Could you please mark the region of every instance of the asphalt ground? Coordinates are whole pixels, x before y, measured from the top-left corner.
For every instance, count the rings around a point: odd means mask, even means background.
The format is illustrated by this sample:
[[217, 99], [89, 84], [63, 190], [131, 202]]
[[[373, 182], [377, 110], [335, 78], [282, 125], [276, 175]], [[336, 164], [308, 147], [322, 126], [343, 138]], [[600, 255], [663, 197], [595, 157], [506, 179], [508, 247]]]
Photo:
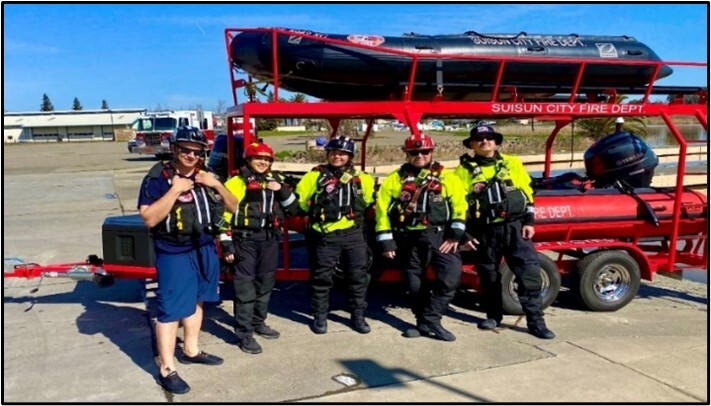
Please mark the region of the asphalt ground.
[[[108, 288], [98, 288], [90, 282], [61, 279], [3, 279], [3, 402], [83, 402], [194, 402], [198, 403], [287, 402], [389, 403], [482, 402], [563, 403], [580, 402], [709, 403], [708, 312], [708, 285], [657, 276], [654, 282], [644, 282], [635, 300], [618, 312], [598, 313], [582, 310], [565, 289], [546, 313], [548, 325], [558, 336], [553, 340], [542, 341], [525, 333], [525, 321], [516, 316], [506, 316], [503, 328], [484, 332], [475, 327], [483, 316], [473, 292], [460, 292], [442, 323], [458, 336], [450, 343], [423, 338], [405, 339], [401, 333], [413, 323], [401, 285], [383, 283], [370, 289], [368, 317], [374, 332], [364, 336], [350, 330], [342, 290], [333, 289], [328, 334], [317, 337], [308, 329], [308, 287], [302, 282], [279, 282], [273, 294], [269, 324], [283, 334], [278, 340], [258, 339], [265, 352], [256, 356], [241, 352], [234, 344], [230, 289], [225, 287], [221, 304], [208, 307], [201, 337], [202, 349], [226, 358], [223, 366], [178, 365], [179, 372], [193, 388], [187, 395], [170, 395], [154, 382], [158, 369], [153, 356], [150, 322], [150, 292], [141, 281], [123, 280]], [[90, 254], [101, 254], [101, 225], [105, 217], [135, 212], [137, 184], [155, 160], [129, 155], [124, 146], [115, 143], [7, 145], [3, 152], [3, 255], [45, 265], [83, 260]]]

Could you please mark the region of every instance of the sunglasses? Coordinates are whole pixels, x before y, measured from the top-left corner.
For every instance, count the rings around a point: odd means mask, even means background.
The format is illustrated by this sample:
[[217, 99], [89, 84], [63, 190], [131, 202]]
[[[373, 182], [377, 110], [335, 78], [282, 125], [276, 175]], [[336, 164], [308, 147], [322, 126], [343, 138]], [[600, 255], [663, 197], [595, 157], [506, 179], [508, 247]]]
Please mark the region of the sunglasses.
[[490, 141], [495, 140], [495, 137], [491, 135], [481, 135], [483, 136], [479, 136], [473, 140], [475, 140], [477, 142], [486, 141], [484, 140]]
[[407, 151], [407, 154], [412, 157], [415, 157], [419, 155], [426, 156], [432, 153], [432, 150], [430, 149], [426, 150], [421, 150]]
[[205, 153], [203, 149], [195, 149], [184, 147], [178, 144], [175, 144], [179, 151], [182, 155], [188, 156], [193, 153], [196, 157], [201, 155]]

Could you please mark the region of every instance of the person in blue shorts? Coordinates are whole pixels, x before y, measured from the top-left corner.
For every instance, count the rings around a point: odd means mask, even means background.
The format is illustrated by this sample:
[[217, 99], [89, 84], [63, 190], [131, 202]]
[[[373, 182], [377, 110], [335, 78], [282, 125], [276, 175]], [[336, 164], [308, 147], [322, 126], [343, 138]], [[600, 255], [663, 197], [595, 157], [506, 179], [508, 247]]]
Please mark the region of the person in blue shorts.
[[169, 392], [179, 394], [188, 392], [191, 388], [177, 373], [174, 362], [177, 334], [180, 321], [184, 328], [184, 355], [179, 358], [180, 363], [194, 363], [219, 366], [224, 360], [199, 349], [198, 339], [203, 317], [202, 302], [215, 302], [220, 300], [218, 289], [219, 275], [219, 261], [214, 240], [225, 210], [234, 212], [237, 200], [212, 174], [201, 169], [207, 145], [206, 136], [198, 128], [184, 126], [177, 129], [172, 136], [171, 143], [172, 161], [155, 165], [144, 178], [139, 194], [138, 203], [139, 213], [150, 230], [154, 243], [158, 284], [157, 298], [158, 308], [155, 330], [160, 362], [158, 382]]

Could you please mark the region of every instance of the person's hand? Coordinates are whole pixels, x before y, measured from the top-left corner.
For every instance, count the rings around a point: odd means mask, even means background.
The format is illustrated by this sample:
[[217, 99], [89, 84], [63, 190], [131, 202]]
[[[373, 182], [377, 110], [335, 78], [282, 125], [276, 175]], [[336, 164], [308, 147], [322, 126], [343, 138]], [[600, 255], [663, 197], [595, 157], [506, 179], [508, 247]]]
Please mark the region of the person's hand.
[[454, 253], [457, 252], [459, 246], [459, 242], [457, 240], [453, 239], [447, 239], [440, 245], [439, 250], [441, 253], [445, 254], [450, 252]]
[[234, 255], [233, 253], [229, 253], [229, 254], [224, 255], [223, 259], [228, 263], [233, 263], [234, 261]]
[[206, 171], [200, 171], [195, 177], [195, 182], [203, 185], [209, 187], [214, 188], [220, 185], [220, 181], [211, 173]]
[[480, 244], [479, 243], [479, 241], [474, 238], [472, 238], [462, 245], [462, 247], [465, 247], [475, 251], [477, 250], [476, 245]]
[[270, 180], [267, 184], [267, 188], [275, 192], [276, 192], [282, 189], [282, 187], [281, 183], [278, 182], [273, 180]]
[[522, 228], [522, 238], [525, 239], [531, 239], [534, 235], [535, 233], [534, 226], [530, 225], [524, 225]]
[[189, 191], [193, 189], [195, 183], [191, 179], [178, 176], [179, 175], [174, 175], [172, 179], [172, 188], [174, 188], [182, 194]]
[[386, 258], [390, 259], [394, 259], [396, 256], [396, 252], [394, 251], [386, 251], [381, 254]]

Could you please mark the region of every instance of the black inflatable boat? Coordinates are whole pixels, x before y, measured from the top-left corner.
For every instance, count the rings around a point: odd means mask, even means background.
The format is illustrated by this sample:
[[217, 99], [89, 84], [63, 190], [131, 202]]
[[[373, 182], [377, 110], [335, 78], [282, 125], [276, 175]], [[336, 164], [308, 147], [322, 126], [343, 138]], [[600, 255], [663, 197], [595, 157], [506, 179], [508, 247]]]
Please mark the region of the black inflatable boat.
[[[659, 58], [648, 46], [629, 36], [588, 36], [576, 35], [482, 34], [471, 32], [455, 35], [438, 35], [430, 36], [411, 34], [398, 37], [367, 35], [324, 34], [301, 30], [282, 29], [290, 35], [280, 33], [277, 38], [279, 81], [284, 89], [332, 101], [357, 100], [386, 100], [400, 97], [408, 81], [414, 54], [419, 56], [413, 99], [431, 99], [440, 85], [445, 100], [484, 100], [490, 97], [501, 57], [529, 57], [537, 60], [533, 62], [519, 60], [506, 62], [501, 82], [502, 86], [515, 86], [519, 93], [552, 95], [571, 91], [580, 65], [575, 59], [568, 63], [559, 58], [580, 58], [603, 61], [599, 63], [588, 62], [581, 83], [580, 92], [600, 91], [613, 87], [621, 91], [642, 87], [649, 83]], [[272, 32], [268, 29], [241, 32], [231, 42], [231, 59], [234, 66], [261, 80], [271, 81], [273, 73]], [[671, 75], [672, 69], [667, 66], [661, 66], [656, 79]], [[651, 64], [609, 64], [610, 60], [647, 62]], [[457, 58], [457, 56], [484, 57], [478, 60]], [[305, 38], [304, 34], [319, 38]]]

